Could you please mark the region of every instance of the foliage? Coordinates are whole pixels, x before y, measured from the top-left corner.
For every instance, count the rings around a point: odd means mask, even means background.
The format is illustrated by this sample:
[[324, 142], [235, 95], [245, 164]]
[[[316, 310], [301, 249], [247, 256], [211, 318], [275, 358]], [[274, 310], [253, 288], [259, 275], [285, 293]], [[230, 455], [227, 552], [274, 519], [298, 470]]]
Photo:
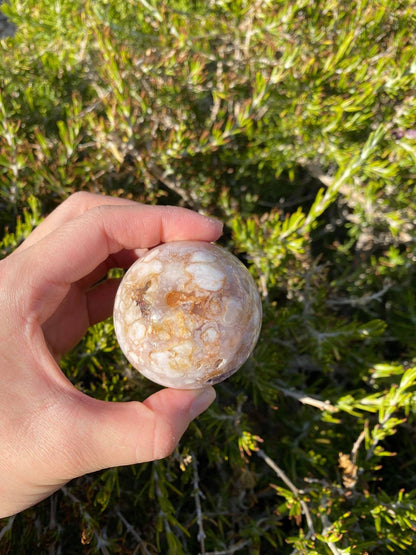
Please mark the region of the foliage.
[[[1, 256], [7, 255], [51, 209], [72, 192], [81, 189], [132, 198], [142, 202], [180, 204], [215, 216], [226, 222], [222, 244], [240, 256], [255, 277], [265, 305], [262, 334], [254, 354], [241, 371], [218, 387], [216, 405], [191, 425], [175, 453], [165, 461], [135, 467], [111, 469], [75, 480], [48, 500], [0, 524], [1, 553], [225, 553], [381, 554], [408, 551], [416, 541], [415, 417], [416, 353], [415, 349], [416, 127], [414, 92], [416, 84], [415, 3], [411, 0], [254, 1], [144, 0], [77, 2], [70, 0], [14, 0], [2, 8], [16, 24], [16, 36], [0, 41], [0, 158]], [[113, 401], [145, 398], [155, 387], [130, 370], [115, 341], [111, 320], [94, 326], [86, 337], [63, 361], [63, 369], [76, 386], [95, 397]]]

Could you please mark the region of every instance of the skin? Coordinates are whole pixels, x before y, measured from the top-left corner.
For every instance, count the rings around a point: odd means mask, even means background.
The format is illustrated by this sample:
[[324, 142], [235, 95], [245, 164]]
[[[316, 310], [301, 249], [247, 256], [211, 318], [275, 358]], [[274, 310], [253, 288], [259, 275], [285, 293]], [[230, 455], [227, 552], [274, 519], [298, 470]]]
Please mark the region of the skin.
[[127, 200], [76, 192], [45, 219], [16, 251], [0, 262], [0, 443], [1, 447], [0, 470], [0, 518], [12, 515], [44, 499], [72, 479], [100, 469], [155, 460], [168, 456], [173, 450], [191, 421], [208, 407], [215, 398], [214, 389], [188, 390], [163, 389], [142, 402], [110, 403], [94, 399], [78, 391], [63, 374], [59, 366], [60, 357], [77, 344], [89, 326], [111, 315], [118, 280], [103, 280], [111, 267], [129, 267], [141, 251], [163, 242], [178, 240], [196, 240], [215, 241], [223, 231], [219, 222], [182, 208], [142, 205]]

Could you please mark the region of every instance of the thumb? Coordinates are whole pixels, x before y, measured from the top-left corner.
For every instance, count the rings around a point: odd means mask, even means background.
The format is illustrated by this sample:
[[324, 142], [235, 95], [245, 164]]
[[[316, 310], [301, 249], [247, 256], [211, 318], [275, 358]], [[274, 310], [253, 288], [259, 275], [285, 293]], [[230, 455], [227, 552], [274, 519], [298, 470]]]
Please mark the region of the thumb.
[[152, 395], [142, 403], [136, 402], [113, 403], [100, 401], [87, 397], [83, 399], [77, 415], [76, 424], [71, 430], [71, 445], [77, 444], [77, 453], [76, 466], [72, 471], [73, 477], [110, 467], [132, 464], [154, 460], [168, 456], [174, 449], [192, 420], [208, 408], [215, 398], [215, 391], [211, 386], [203, 389], [191, 390], [164, 389]]

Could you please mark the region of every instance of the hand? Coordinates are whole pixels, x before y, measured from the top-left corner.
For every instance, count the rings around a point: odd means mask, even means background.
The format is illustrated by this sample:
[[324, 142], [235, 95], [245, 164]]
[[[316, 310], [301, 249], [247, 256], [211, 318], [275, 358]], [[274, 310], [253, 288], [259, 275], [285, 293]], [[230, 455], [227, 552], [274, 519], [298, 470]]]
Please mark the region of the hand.
[[221, 235], [221, 226], [218, 222], [183, 208], [142, 205], [125, 200], [76, 192], [42, 222], [19, 248], [0, 263], [0, 476], [0, 517], [12, 515], [40, 501], [75, 477], [105, 468], [159, 459], [170, 454], [191, 421], [211, 404], [215, 397], [214, 389], [192, 390], [163, 389], [142, 402], [110, 403], [94, 399], [78, 391], [63, 374], [58, 365], [60, 357], [80, 340], [89, 326], [108, 317], [111, 313], [118, 282], [114, 280], [102, 281], [111, 267], [128, 267], [137, 257], [136, 249], [153, 247], [161, 242], [187, 239], [213, 241]]

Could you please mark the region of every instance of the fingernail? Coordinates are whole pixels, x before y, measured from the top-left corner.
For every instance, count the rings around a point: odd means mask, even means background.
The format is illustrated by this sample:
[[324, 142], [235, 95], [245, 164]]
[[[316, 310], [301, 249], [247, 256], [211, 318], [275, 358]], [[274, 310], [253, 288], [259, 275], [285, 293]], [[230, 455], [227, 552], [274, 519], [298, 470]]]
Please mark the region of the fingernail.
[[137, 248], [139, 249], [134, 249], [134, 252], [138, 259], [144, 256], [150, 250], [147, 248]]
[[193, 401], [189, 411], [190, 415], [192, 419], [196, 418], [198, 416], [208, 408], [216, 398], [216, 393], [213, 387], [208, 387], [201, 390], [197, 397]]
[[222, 231], [224, 225], [222, 221], [214, 217], [209, 216], [205, 216], [205, 217], [210, 223], [215, 225], [216, 226], [221, 228]]

